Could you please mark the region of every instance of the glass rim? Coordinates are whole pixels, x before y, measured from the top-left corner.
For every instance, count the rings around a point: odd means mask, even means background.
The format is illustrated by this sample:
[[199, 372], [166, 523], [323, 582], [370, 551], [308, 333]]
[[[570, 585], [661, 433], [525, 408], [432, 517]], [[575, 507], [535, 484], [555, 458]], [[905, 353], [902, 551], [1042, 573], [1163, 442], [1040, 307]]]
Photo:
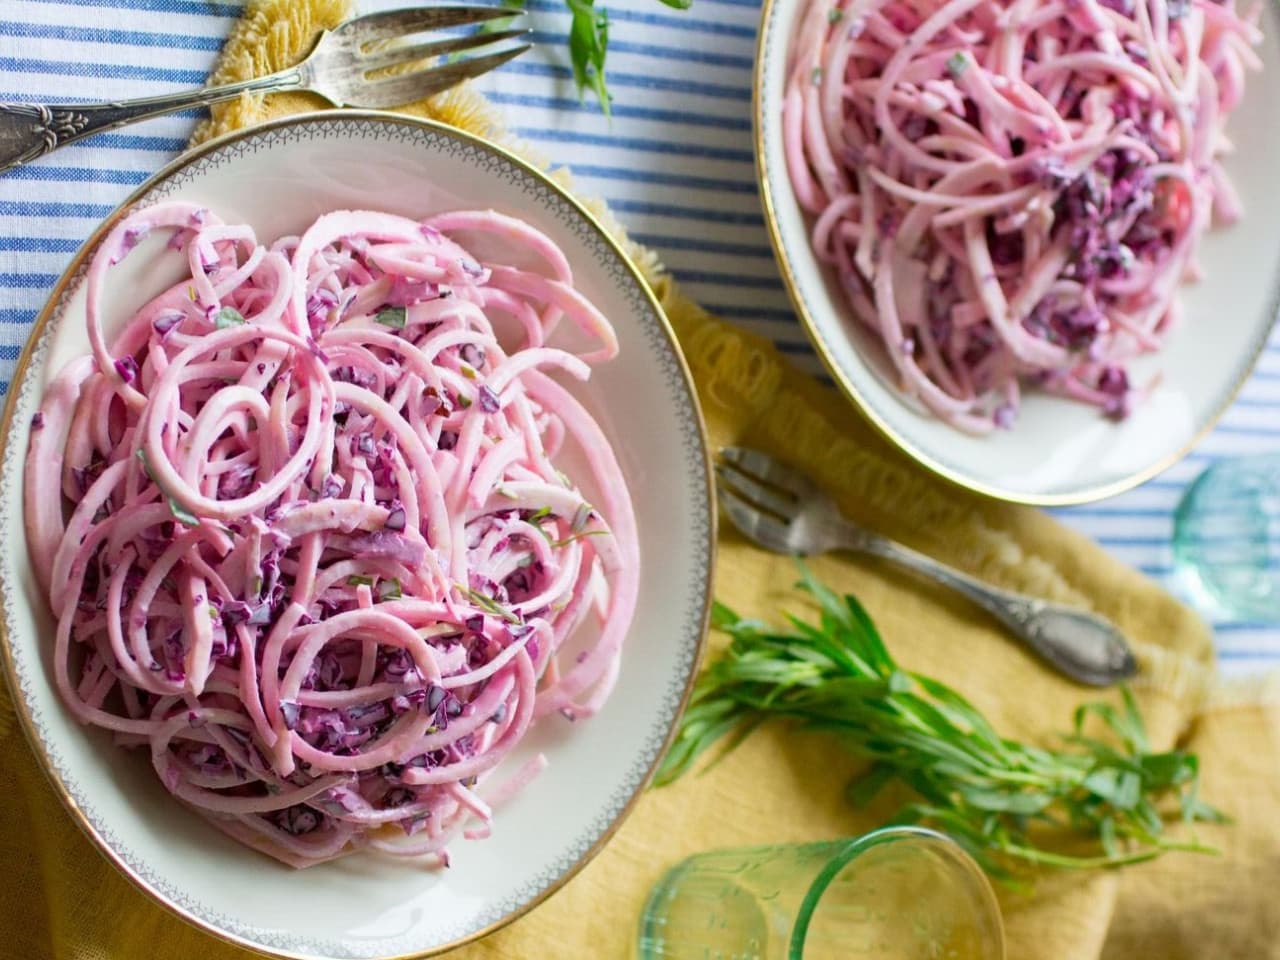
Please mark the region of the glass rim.
[[1000, 955], [989, 960], [1004, 960], [1005, 945], [1003, 924], [995, 894], [986, 875], [960, 844], [950, 837], [935, 830], [915, 825], [901, 825], [880, 828], [858, 837], [851, 838], [838, 849], [811, 883], [797, 911], [788, 943], [788, 960], [803, 960], [803, 953], [813, 915], [831, 883], [844, 868], [871, 849], [880, 846], [908, 840], [924, 840], [939, 841], [955, 855], [957, 867], [966, 868], [971, 880], [975, 879], [988, 908], [987, 912], [994, 923], [1000, 943]]

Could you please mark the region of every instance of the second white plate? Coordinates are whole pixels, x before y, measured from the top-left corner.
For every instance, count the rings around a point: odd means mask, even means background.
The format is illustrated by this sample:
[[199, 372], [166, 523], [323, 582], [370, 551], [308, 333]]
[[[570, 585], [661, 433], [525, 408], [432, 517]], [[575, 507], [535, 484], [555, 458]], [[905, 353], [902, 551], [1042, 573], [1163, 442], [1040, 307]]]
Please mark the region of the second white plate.
[[1280, 305], [1280, 190], [1276, 190], [1276, 158], [1280, 156], [1280, 30], [1275, 5], [1268, 4], [1262, 49], [1263, 72], [1248, 74], [1246, 99], [1228, 123], [1237, 150], [1225, 166], [1244, 203], [1245, 217], [1233, 227], [1209, 231], [1200, 250], [1204, 279], [1182, 287], [1183, 319], [1158, 353], [1130, 366], [1140, 384], [1159, 374], [1159, 388], [1122, 423], [1111, 422], [1083, 404], [1028, 391], [1014, 429], [979, 437], [966, 435], [924, 412], [900, 392], [877, 340], [850, 313], [831, 273], [818, 264], [810, 245], [810, 221], [797, 204], [788, 176], [782, 133], [782, 107], [790, 39], [809, 0], [765, 0], [755, 76], [755, 148], [767, 223], [787, 287], [809, 335], [837, 383], [883, 434], [924, 466], [971, 490], [1006, 500], [1044, 505], [1088, 502], [1119, 493], [1171, 466], [1211, 429], [1230, 404], [1260, 355]]

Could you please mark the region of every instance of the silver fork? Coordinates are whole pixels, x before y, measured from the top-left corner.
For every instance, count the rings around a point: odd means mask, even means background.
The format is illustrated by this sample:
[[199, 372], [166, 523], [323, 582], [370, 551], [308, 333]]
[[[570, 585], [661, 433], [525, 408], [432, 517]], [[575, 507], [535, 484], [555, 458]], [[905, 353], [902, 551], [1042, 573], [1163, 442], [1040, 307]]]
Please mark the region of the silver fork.
[[759, 451], [736, 447], [723, 448], [716, 469], [721, 502], [733, 523], [749, 538], [770, 551], [804, 556], [843, 548], [880, 557], [951, 588], [981, 606], [1058, 671], [1082, 683], [1095, 686], [1107, 686], [1136, 673], [1136, 664], [1126, 639], [1112, 623], [1096, 614], [997, 588], [909, 548], [853, 524], [841, 514], [834, 501], [806, 477]]
[[[116, 102], [54, 105], [0, 102], [0, 172], [29, 161], [85, 136], [160, 115], [227, 100], [246, 92], [306, 91], [317, 94], [335, 105], [379, 109], [397, 106], [431, 95], [489, 71], [531, 48], [528, 43], [480, 56], [428, 64], [433, 58], [456, 54], [527, 35], [528, 30], [516, 29], [474, 33], [415, 43], [394, 42], [427, 31], [478, 24], [514, 15], [509, 8], [458, 5], [399, 9], [354, 18], [321, 35], [304, 61], [272, 75], [217, 87], [202, 88], [169, 95]], [[392, 68], [412, 65], [418, 69], [389, 75], [370, 76]]]

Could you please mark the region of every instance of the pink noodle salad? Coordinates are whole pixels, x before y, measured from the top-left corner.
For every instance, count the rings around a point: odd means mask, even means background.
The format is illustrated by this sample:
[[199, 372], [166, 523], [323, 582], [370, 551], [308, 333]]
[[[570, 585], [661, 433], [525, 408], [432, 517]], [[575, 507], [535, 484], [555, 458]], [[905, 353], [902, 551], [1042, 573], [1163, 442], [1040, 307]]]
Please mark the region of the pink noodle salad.
[[976, 433], [1014, 425], [1022, 384], [1080, 400], [1121, 419], [1149, 385], [1130, 384], [1127, 361], [1156, 349], [1177, 318], [1176, 287], [1196, 275], [1196, 244], [1214, 217], [1228, 223], [1240, 215], [1239, 203], [1218, 162], [1229, 147], [1223, 124], [1242, 99], [1245, 69], [1258, 67], [1258, 3], [1244, 16], [1227, 0], [810, 0], [790, 50], [783, 123], [789, 171], [798, 203], [813, 216], [812, 243], [819, 259], [834, 268], [851, 309], [882, 341], [903, 389], [951, 425]]
[[[248, 226], [222, 224], [208, 209], [170, 202], [126, 217], [103, 241], [87, 276], [87, 322], [92, 355], [70, 364], [50, 386], [35, 420], [24, 483], [31, 560], [56, 618], [56, 688], [80, 721], [111, 730], [120, 746], [145, 748], [164, 787], [228, 834], [295, 867], [312, 865], [364, 848], [447, 861], [446, 843], [488, 835], [492, 807], [542, 769], [541, 756], [494, 782], [485, 780], [540, 716], [570, 721], [592, 715], [610, 694], [638, 593], [638, 547], [632, 507], [618, 462], [599, 426], [548, 370], [581, 380], [618, 350], [609, 322], [573, 286], [569, 265], [558, 246], [528, 224], [493, 212], [458, 211], [418, 222], [374, 211], [322, 215], [303, 235], [261, 245]], [[127, 292], [108, 288], [108, 273], [146, 234], [162, 231], [185, 256], [190, 275], [149, 302], [109, 341], [102, 328], [106, 304]], [[539, 262], [537, 270], [478, 261], [450, 237], [489, 235]], [[588, 464], [595, 505], [555, 465], [571, 444]], [[581, 357], [545, 343], [563, 319], [599, 345]], [[508, 351], [495, 336], [494, 325], [519, 332], [520, 348]]]

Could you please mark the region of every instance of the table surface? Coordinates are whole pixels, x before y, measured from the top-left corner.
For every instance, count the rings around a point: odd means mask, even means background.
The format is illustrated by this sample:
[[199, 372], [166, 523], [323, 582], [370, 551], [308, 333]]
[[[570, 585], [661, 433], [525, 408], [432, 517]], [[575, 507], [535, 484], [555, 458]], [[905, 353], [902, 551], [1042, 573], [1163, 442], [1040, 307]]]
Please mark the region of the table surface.
[[[751, 136], [751, 75], [759, 0], [696, 0], [688, 12], [673, 11], [654, 0], [604, 0], [611, 16], [609, 82], [614, 98], [611, 120], [592, 102], [578, 103], [563, 42], [568, 23], [561, 0], [528, 0], [537, 49], [480, 82], [518, 135], [554, 163], [571, 165], [582, 193], [604, 197], [635, 238], [657, 250], [688, 291], [709, 309], [771, 339], [801, 367], [821, 376], [822, 371], [791, 308], [769, 248], [755, 182]], [[203, 0], [5, 0], [0, 27], [0, 100], [62, 102], [147, 96], [202, 83], [240, 10], [240, 3]], [[159, 119], [77, 143], [43, 160], [0, 177], [0, 390], [6, 389], [16, 359], [48, 289], [89, 232], [129, 191], [180, 151], [197, 117], [192, 114]], [[1220, 426], [1185, 460], [1137, 489], [1095, 505], [1054, 510], [1060, 520], [1093, 537], [1119, 557], [1180, 592], [1171, 553], [1172, 513], [1186, 485], [1215, 458], [1280, 448], [1280, 332], [1278, 328], [1258, 369]], [[1280, 625], [1216, 622], [1215, 633], [1224, 671], [1237, 674], [1280, 662]], [[362, 0], [361, 10], [406, 6], [411, 0]]]

